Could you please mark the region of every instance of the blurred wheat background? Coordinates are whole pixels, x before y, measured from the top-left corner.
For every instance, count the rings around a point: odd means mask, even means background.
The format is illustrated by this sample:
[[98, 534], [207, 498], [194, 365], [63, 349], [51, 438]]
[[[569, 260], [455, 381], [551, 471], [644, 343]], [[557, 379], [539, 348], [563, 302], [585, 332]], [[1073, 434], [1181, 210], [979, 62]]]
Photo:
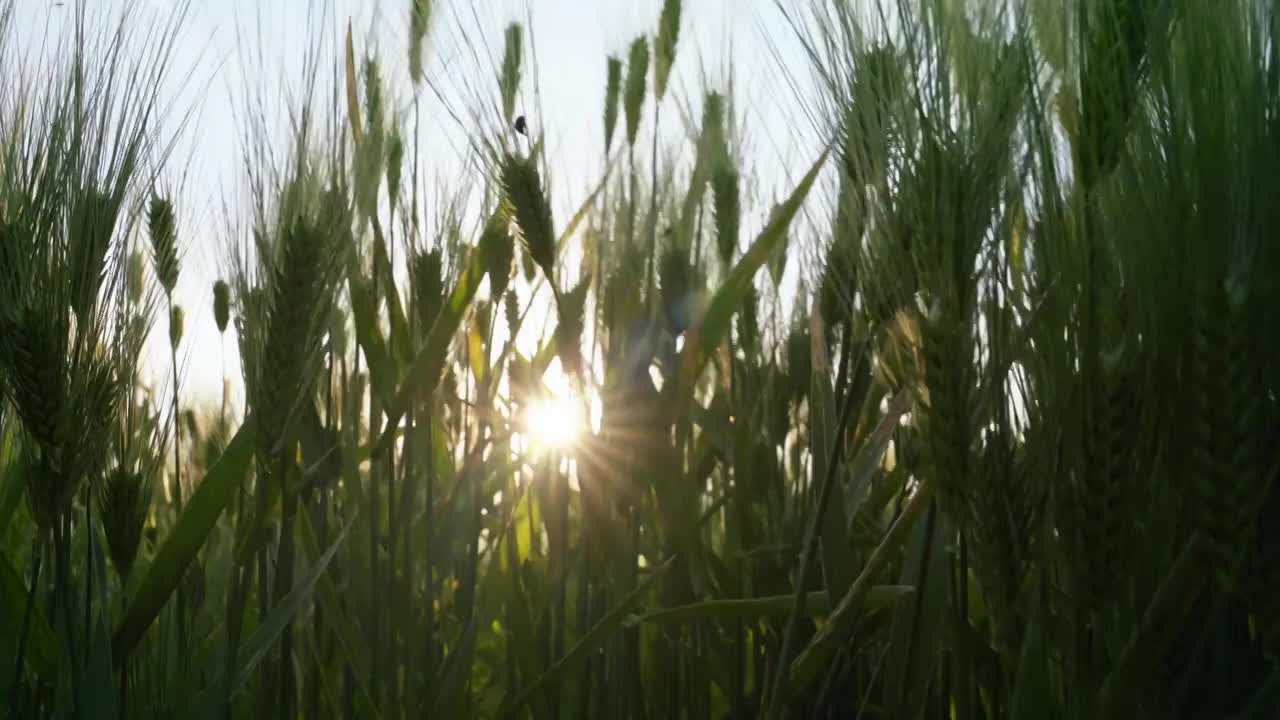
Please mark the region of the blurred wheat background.
[[48, 4], [0, 2], [0, 688], [4, 717], [57, 718], [1271, 718], [1280, 716], [1280, 519], [1275, 308], [1280, 267], [1280, 10], [1265, 0], [778, 0], [768, 3], [518, 3]]

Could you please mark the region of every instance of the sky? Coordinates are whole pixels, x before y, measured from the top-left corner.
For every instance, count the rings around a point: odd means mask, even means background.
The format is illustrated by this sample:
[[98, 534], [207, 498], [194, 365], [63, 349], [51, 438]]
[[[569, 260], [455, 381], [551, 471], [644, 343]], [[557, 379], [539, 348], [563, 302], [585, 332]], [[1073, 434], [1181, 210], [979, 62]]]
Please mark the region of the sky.
[[[408, 108], [413, 94], [407, 71], [408, 0], [190, 0], [181, 26], [168, 86], [161, 93], [175, 103], [175, 118], [189, 112], [161, 184], [180, 188], [176, 202], [183, 267], [174, 300], [186, 311], [185, 334], [180, 354], [184, 401], [217, 402], [223, 373], [239, 378], [233, 329], [221, 340], [213, 322], [211, 285], [224, 271], [228, 245], [222, 218], [223, 203], [241, 188], [240, 143], [245, 83], [299, 82], [314, 39], [325, 38], [327, 71], [350, 20], [358, 56], [371, 50], [380, 58], [399, 107]], [[438, 0], [424, 65], [433, 85], [452, 99], [449, 108], [471, 96], [497, 97], [491, 69], [476, 66], [474, 53], [490, 53], [493, 68], [500, 62], [503, 28], [512, 20], [527, 21], [525, 79], [517, 109], [546, 133], [559, 218], [578, 205], [599, 178], [604, 139], [602, 118], [606, 55], [613, 54], [625, 60], [629, 43], [640, 34], [654, 35], [662, 0]], [[803, 77], [807, 72], [797, 38], [782, 21], [774, 0], [685, 0], [676, 62], [663, 117], [675, 119], [678, 105], [692, 118], [700, 117], [704, 91], [732, 89], [745, 128], [751, 176], [769, 179], [770, 186], [755, 188], [762, 196], [780, 199], [817, 154], [797, 129], [797, 99], [782, 70]], [[425, 125], [420, 159], [425, 175], [448, 172], [457, 162], [460, 131], [434, 93], [424, 88], [421, 107]], [[16, 0], [16, 35], [23, 46], [58, 33], [73, 16], [76, 0]], [[114, 18], [127, 6], [133, 26], [143, 28], [148, 20], [170, 17], [179, 0], [89, 0], [91, 12]], [[146, 360], [152, 370], [168, 375], [166, 318], [159, 317]], [[665, 129], [679, 133], [682, 124], [664, 120]], [[282, 102], [264, 110], [279, 119]], [[534, 102], [534, 56], [539, 103]]]

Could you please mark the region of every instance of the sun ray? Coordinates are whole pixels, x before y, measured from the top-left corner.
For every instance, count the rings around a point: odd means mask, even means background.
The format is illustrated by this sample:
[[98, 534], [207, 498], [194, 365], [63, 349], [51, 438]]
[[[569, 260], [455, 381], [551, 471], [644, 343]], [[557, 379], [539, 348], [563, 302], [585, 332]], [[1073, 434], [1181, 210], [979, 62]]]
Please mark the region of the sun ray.
[[584, 416], [578, 403], [568, 394], [550, 396], [540, 399], [529, 406], [525, 412], [524, 435], [536, 446], [547, 449], [563, 450], [572, 446], [576, 443], [584, 427]]

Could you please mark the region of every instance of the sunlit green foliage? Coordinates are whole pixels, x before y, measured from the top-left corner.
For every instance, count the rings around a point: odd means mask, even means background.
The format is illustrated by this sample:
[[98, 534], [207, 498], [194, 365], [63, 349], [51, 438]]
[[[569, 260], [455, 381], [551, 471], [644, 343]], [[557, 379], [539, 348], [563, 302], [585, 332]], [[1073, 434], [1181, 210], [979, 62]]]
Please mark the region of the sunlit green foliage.
[[[284, 144], [248, 113], [243, 171], [248, 208], [228, 210], [225, 271], [204, 310], [174, 302], [182, 254], [198, 233], [182, 201], [163, 192], [162, 83], [175, 28], [157, 27], [136, 50], [126, 34], [80, 35], [40, 79], [0, 76], [0, 685], [7, 717], [1058, 718], [1275, 717], [1280, 710], [1280, 528], [1276, 492], [1280, 334], [1268, 311], [1280, 305], [1280, 15], [1263, 0], [1176, 0], [780, 2], [811, 63], [814, 91], [799, 98], [821, 129], [792, 181], [767, 198], [735, 130], [742, 122], [730, 88], [701, 88], [684, 139], [659, 148], [661, 108], [683, 111], [672, 78], [697, 55], [682, 47], [680, 2], [665, 2], [655, 29], [616, 49], [603, 66], [605, 150], [623, 116], [628, 158], [604, 159], [583, 196], [565, 197], [536, 122], [513, 134], [536, 63], [522, 23], [501, 28], [502, 61], [483, 73], [499, 128], [471, 127], [464, 176], [439, 183], [480, 190], [424, 197], [416, 157], [443, 149], [405, 121], [433, 90], [427, 73], [436, 3], [408, 1], [410, 114], [388, 69], [349, 33], [331, 74], [310, 62]], [[194, 341], [183, 324], [209, 312], [240, 354], [246, 407], [201, 408], [188, 400], [176, 353]], [[167, 340], [170, 364], [156, 381], [137, 366], [148, 333]]]

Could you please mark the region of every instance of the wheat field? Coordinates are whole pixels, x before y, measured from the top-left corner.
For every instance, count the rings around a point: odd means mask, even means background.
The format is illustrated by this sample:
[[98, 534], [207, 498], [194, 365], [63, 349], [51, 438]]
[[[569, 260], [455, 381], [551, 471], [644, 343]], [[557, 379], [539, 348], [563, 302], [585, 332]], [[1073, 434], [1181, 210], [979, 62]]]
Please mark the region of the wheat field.
[[[694, 62], [679, 0], [666, 0], [646, 31], [599, 60], [603, 156], [572, 198], [518, 98], [536, 75], [534, 40], [521, 20], [484, 42], [499, 54], [465, 116], [460, 176], [423, 179], [417, 158], [440, 149], [403, 109], [433, 95], [430, 49], [443, 12], [430, 0], [398, 0], [408, 46], [374, 51], [350, 33], [308, 65], [283, 139], [252, 115], [243, 117], [240, 195], [217, 225], [223, 272], [198, 308], [175, 298], [195, 215], [162, 180], [180, 127], [164, 94], [176, 24], [140, 37], [76, 24], [57, 63], [8, 63], [0, 76], [0, 626], [0, 716], [16, 718], [1088, 718], [1280, 718], [1280, 361], [1280, 235], [1280, 8], [1266, 0], [776, 0], [774, 6], [804, 50], [806, 78], [793, 86], [821, 141], [780, 195], [767, 198], [741, 137], [745, 112], [729, 88], [709, 84], [688, 108], [670, 90], [673, 67]], [[181, 381], [186, 325], [212, 315], [223, 343], [237, 351], [243, 403], [198, 403]], [[145, 377], [140, 360], [147, 342], [164, 342], [169, 366]], [[14, 36], [13, 3], [0, 3], [0, 59]], [[408, 83], [393, 88], [389, 61], [408, 64]]]

